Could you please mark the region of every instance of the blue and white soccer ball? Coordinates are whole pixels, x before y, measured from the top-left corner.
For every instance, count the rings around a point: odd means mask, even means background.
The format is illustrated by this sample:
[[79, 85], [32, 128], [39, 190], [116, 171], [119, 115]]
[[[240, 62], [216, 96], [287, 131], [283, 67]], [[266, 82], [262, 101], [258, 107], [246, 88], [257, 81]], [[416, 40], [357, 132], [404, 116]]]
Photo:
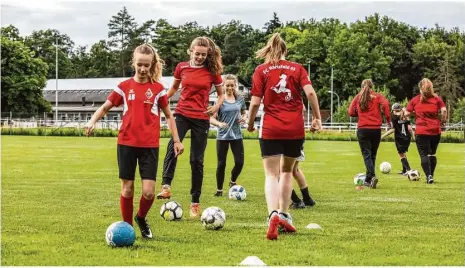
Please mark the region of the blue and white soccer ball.
[[134, 228], [126, 222], [122, 221], [119, 221], [112, 224], [107, 228], [105, 237], [108, 245], [112, 247], [116, 247], [131, 246], [134, 244], [136, 236]]
[[233, 200], [245, 200], [247, 195], [244, 187], [240, 185], [235, 185], [229, 189], [229, 198]]
[[210, 207], [206, 209], [202, 213], [201, 217], [201, 221], [204, 227], [209, 230], [216, 230], [221, 229], [224, 225], [226, 220], [226, 216], [224, 211], [221, 208], [217, 207]]
[[354, 184], [357, 185], [363, 185], [365, 181], [366, 177], [366, 174], [364, 173], [358, 173], [354, 178]]
[[160, 209], [160, 213], [161, 217], [167, 221], [180, 220], [181, 220], [183, 215], [183, 211], [181, 206], [178, 202], [174, 201], [168, 201], [162, 205]]

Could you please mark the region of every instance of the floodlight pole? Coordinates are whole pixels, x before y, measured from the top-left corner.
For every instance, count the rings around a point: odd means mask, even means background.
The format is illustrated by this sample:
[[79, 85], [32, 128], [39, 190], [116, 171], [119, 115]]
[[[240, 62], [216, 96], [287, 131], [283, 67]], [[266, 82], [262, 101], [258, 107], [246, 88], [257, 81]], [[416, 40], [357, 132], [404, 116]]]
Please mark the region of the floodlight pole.
[[56, 72], [56, 86], [55, 103], [55, 124], [57, 123], [58, 119], [58, 35], [56, 38], [56, 64], [55, 68]]

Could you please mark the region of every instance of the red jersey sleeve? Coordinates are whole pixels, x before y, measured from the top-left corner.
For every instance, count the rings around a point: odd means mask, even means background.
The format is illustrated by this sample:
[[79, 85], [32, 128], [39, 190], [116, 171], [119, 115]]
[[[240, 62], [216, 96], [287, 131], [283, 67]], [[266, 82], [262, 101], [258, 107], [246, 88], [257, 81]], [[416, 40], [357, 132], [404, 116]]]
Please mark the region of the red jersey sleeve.
[[220, 74], [216, 74], [218, 75], [213, 75], [212, 79], [213, 83], [215, 86], [219, 86], [223, 84], [223, 82], [222, 78]]
[[414, 105], [415, 107], [414, 103], [416, 98], [412, 98], [407, 105], [406, 110], [411, 113], [414, 111]]
[[445, 104], [440, 96], [437, 96], [438, 111], [439, 110], [442, 108], [445, 107]]
[[168, 106], [169, 105], [168, 101], [167, 94], [166, 90], [163, 89], [159, 94], [160, 94], [160, 96], [158, 100], [158, 106], [162, 109]]
[[308, 76], [308, 74], [304, 67], [302, 66], [301, 65], [300, 78], [300, 84], [303, 90], [304, 86], [308, 85], [312, 85], [312, 84]]
[[120, 106], [123, 102], [124, 100], [123, 98], [124, 94], [123, 90], [119, 87], [121, 86], [119, 84], [118, 87], [113, 90], [110, 94], [107, 99], [108, 100], [116, 107]]
[[178, 64], [175, 69], [174, 74], [174, 79], [179, 80], [181, 80], [181, 68], [180, 64]]
[[252, 84], [251, 95], [254, 96], [262, 98], [264, 94], [264, 85], [261, 73], [258, 69], [257, 67], [254, 73], [252, 80]]
[[389, 100], [382, 95], [380, 96], [382, 97], [381, 99], [382, 103], [381, 103], [384, 115], [385, 115], [387, 123], [392, 126], [391, 122], [391, 118]]
[[348, 113], [350, 117], [356, 117], [358, 116], [357, 109], [359, 96], [357, 96], [359, 95], [355, 96], [350, 105], [349, 110], [348, 108]]

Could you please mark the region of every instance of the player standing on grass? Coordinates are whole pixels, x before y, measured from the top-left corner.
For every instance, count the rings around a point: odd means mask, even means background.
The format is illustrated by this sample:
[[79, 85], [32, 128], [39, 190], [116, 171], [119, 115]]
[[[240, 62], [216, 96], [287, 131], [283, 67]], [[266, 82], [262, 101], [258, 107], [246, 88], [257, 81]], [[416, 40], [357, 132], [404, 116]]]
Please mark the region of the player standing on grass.
[[287, 53], [286, 43], [276, 32], [268, 41], [266, 45], [256, 52], [257, 57], [266, 61], [256, 68], [253, 76], [251, 93], [252, 97], [249, 110], [248, 131], [254, 131], [254, 120], [259, 108], [262, 97], [264, 106], [259, 133], [260, 146], [265, 174], [265, 194], [269, 216], [268, 221], [267, 239], [273, 240], [278, 238], [278, 228], [282, 227], [285, 232], [295, 232], [296, 228], [292, 224], [292, 220], [288, 210], [291, 199], [292, 185], [292, 173], [296, 160], [300, 156], [305, 134], [304, 121], [302, 115], [302, 102], [301, 91], [305, 92], [311, 104], [314, 119], [310, 131], [320, 130], [322, 125], [317, 96], [312, 86], [305, 69], [299, 64], [285, 60]]
[[223, 186], [225, 174], [226, 163], [228, 151], [230, 145], [234, 158], [235, 164], [231, 172], [231, 179], [229, 183], [229, 188], [236, 185], [236, 181], [242, 170], [244, 163], [244, 150], [241, 125], [245, 123], [246, 117], [246, 110], [245, 101], [243, 97], [239, 95], [238, 88], [238, 78], [234, 75], [230, 74], [225, 76], [224, 81], [224, 86], [226, 93], [225, 100], [215, 115], [210, 118], [210, 123], [218, 127], [217, 142], [217, 157], [218, 161], [216, 173], [217, 189], [215, 196], [222, 196], [223, 192]]
[[[441, 130], [445, 123], [447, 116], [447, 110], [441, 97], [434, 93], [433, 84], [428, 78], [423, 78], [419, 84], [420, 94], [410, 100], [405, 111], [404, 111], [403, 116], [407, 116], [414, 115], [416, 118], [416, 144], [421, 160], [421, 165], [426, 177], [426, 183], [430, 184], [434, 183], [434, 174], [437, 163], [436, 153], [441, 137]], [[437, 118], [439, 113], [441, 114], [441, 119]]]
[[379, 179], [376, 178], [375, 169], [375, 164], [377, 153], [381, 139], [381, 126], [383, 121], [382, 112], [383, 112], [389, 126], [391, 126], [391, 119], [389, 109], [389, 102], [382, 94], [375, 92], [373, 88], [374, 86], [371, 79], [366, 79], [362, 81], [360, 92], [354, 98], [349, 108], [348, 113], [350, 117], [358, 117], [357, 136], [364, 161], [366, 169], [366, 174], [365, 185], [375, 190]]
[[123, 220], [132, 225], [133, 209], [134, 181], [137, 162], [142, 183], [142, 194], [139, 205], [139, 209], [134, 218], [138, 225], [144, 238], [152, 238], [152, 232], [145, 218], [153, 203], [155, 194], [155, 182], [157, 173], [159, 149], [160, 127], [160, 108], [164, 113], [176, 144], [171, 149], [175, 155], [181, 155], [184, 149], [180, 141], [174, 120], [168, 105], [168, 100], [163, 85], [159, 83], [163, 63], [152, 46], [145, 44], [137, 47], [133, 53], [133, 66], [136, 72], [135, 76], [120, 83], [108, 97], [106, 101], [94, 114], [86, 126], [86, 135], [91, 135], [96, 122], [113, 107], [123, 106], [122, 124], [118, 135], [117, 156], [121, 185], [120, 208]]
[[410, 142], [414, 134], [409, 120], [402, 115], [402, 106], [398, 103], [392, 104], [392, 126], [394, 127], [381, 136], [381, 139], [393, 133], [395, 138], [395, 143], [401, 162], [402, 166], [402, 170], [399, 174], [406, 176], [411, 169], [406, 154], [410, 145]]
[[[190, 155], [191, 177], [191, 193], [190, 217], [194, 218], [199, 216], [200, 210], [199, 204], [203, 180], [204, 158], [210, 124], [209, 120], [212, 115], [216, 113], [223, 102], [224, 98], [221, 74], [223, 68], [222, 64], [221, 51], [212, 40], [206, 37], [197, 37], [192, 42], [189, 49], [187, 51], [190, 56], [190, 61], [186, 62], [182, 62], [177, 65], [174, 72], [174, 82], [167, 94], [168, 98], [174, 95], [181, 84], [182, 90], [176, 110], [175, 108], [176, 123], [179, 133], [180, 140], [183, 140], [188, 130], [191, 130], [191, 146]], [[177, 162], [177, 158], [173, 151], [173, 146], [177, 142], [173, 137], [169, 142], [164, 162], [163, 171], [162, 191], [157, 196], [158, 199], [169, 199], [171, 196], [171, 184], [173, 180]], [[218, 102], [214, 105], [208, 108], [210, 90], [214, 85], [218, 96]]]

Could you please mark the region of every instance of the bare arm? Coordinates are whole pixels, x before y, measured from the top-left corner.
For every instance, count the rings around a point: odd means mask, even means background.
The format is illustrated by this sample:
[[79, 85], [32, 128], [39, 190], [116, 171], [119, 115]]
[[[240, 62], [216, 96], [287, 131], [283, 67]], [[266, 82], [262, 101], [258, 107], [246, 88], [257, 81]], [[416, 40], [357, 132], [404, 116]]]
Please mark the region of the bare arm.
[[216, 112], [214, 115], [210, 117], [210, 124], [211, 124], [218, 127], [223, 128], [227, 128], [228, 126], [229, 125], [223, 122], [218, 121], [217, 119], [218, 117]]
[[252, 96], [249, 108], [249, 115], [247, 123], [248, 127], [248, 129], [251, 133], [254, 129], [254, 124], [255, 118], [259, 109], [261, 101], [261, 98], [256, 96]]
[[175, 79], [172, 85], [168, 91], [167, 93], [167, 97], [168, 99], [172, 97], [177, 91], [179, 88], [181, 81], [182, 80], [179, 80]]
[[409, 123], [408, 128], [408, 130], [412, 137], [415, 135], [415, 134], [411, 125]]
[[444, 124], [445, 124], [445, 123], [447, 119], [447, 111], [446, 107], [442, 107], [440, 110], [441, 118], [441, 123]]
[[389, 130], [381, 136], [381, 140], [382, 139], [387, 136], [393, 133], [394, 133], [395, 130], [392, 128]]
[[111, 101], [107, 100], [106, 100], [104, 104], [98, 108], [92, 116], [89, 122], [87, 123], [85, 127], [86, 135], [89, 136], [90, 136], [94, 128], [95, 123], [100, 119], [113, 107], [113, 103]]
[[304, 91], [310, 103], [312, 110], [313, 120], [310, 127], [310, 132], [313, 132], [318, 131], [322, 129], [321, 114], [320, 112], [318, 98], [316, 93], [312, 85], [309, 84], [304, 86]]

